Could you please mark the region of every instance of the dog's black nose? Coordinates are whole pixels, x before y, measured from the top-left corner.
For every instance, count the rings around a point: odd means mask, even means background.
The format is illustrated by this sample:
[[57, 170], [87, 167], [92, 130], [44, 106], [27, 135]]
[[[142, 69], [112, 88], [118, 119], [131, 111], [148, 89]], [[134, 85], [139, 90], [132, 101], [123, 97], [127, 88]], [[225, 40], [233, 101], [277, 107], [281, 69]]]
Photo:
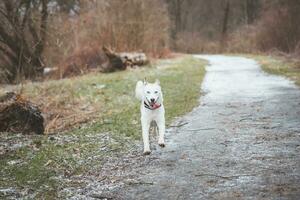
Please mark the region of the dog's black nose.
[[149, 99], [152, 101], [150, 102], [155, 102], [155, 99], [153, 98]]

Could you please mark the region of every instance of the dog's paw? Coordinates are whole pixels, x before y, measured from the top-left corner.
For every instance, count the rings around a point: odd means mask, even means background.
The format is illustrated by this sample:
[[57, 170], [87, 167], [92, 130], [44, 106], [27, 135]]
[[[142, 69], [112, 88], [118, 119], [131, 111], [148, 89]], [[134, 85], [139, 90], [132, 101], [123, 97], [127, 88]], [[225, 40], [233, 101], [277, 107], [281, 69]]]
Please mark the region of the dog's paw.
[[165, 144], [163, 143], [159, 143], [159, 146], [163, 148], [165, 147]]
[[150, 155], [151, 153], [150, 149], [149, 151], [145, 151], [144, 150], [143, 155]]

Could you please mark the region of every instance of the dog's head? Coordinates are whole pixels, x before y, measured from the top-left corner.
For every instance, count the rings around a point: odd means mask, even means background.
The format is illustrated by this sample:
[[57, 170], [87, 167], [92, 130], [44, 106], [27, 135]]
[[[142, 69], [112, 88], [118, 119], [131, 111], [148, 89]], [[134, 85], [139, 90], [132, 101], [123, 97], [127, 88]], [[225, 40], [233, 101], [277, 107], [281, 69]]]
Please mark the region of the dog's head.
[[161, 104], [163, 102], [163, 98], [160, 84], [159, 80], [157, 80], [153, 83], [149, 83], [144, 80], [144, 95], [145, 99], [149, 104], [150, 106], [154, 106], [156, 104]]

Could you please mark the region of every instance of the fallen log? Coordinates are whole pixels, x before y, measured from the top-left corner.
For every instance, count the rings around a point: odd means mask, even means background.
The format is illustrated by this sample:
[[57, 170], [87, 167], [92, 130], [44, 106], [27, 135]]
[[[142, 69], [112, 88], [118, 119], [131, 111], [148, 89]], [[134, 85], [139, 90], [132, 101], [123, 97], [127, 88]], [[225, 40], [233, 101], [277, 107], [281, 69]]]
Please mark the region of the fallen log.
[[107, 57], [109, 62], [108, 63], [104, 68], [104, 71], [107, 72], [111, 72], [120, 70], [124, 70], [128, 68], [129, 67], [140, 66], [145, 65], [149, 63], [149, 61], [147, 57], [144, 53], [134, 53], [136, 52], [130, 53], [126, 52], [120, 53], [116, 53], [110, 49], [104, 46], [102, 49], [103, 49], [103, 51]]
[[0, 97], [0, 132], [5, 132], [3, 131], [10, 132], [23, 133], [27, 134], [29, 133], [44, 134], [44, 119], [39, 108], [35, 105], [28, 101], [24, 99], [19, 95], [18, 95], [13, 92], [10, 92]]
[[103, 51], [107, 57], [108, 59], [108, 63], [104, 68], [104, 72], [111, 72], [121, 70], [125, 70], [127, 66], [125, 65], [124, 64], [122, 60], [119, 55], [114, 52], [110, 49], [104, 46], [102, 49], [103, 49]]
[[127, 67], [130, 66], [130, 67], [137, 66], [141, 66], [145, 65], [149, 63], [149, 61], [144, 53], [134, 53], [136, 52], [131, 53], [123, 52], [124, 53], [120, 53], [119, 55], [122, 61]]

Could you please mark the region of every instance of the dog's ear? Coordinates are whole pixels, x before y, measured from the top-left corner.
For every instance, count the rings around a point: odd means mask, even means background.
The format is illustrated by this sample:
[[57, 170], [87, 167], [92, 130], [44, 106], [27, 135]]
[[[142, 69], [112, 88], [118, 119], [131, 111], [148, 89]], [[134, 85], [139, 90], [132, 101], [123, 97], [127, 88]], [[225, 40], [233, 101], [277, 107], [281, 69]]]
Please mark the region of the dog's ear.
[[157, 78], [155, 81], [155, 84], [160, 85], [160, 82]]
[[146, 78], [144, 78], [143, 83], [145, 85], [147, 85], [147, 81]]

